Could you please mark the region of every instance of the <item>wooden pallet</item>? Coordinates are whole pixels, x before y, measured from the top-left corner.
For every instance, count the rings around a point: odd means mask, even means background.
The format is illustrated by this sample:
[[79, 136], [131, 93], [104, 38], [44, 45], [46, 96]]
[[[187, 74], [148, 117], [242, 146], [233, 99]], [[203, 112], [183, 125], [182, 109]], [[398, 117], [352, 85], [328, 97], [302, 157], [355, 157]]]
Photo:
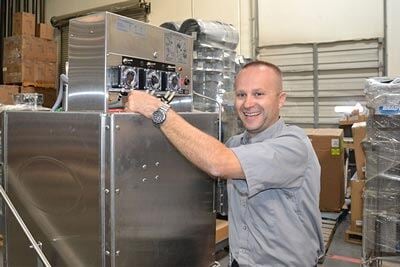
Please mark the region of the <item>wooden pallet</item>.
[[324, 243], [325, 251], [325, 253], [328, 249], [332, 240], [336, 227], [337, 221], [326, 219], [322, 218], [322, 230]]
[[215, 242], [216, 244], [227, 239], [228, 239], [228, 221], [224, 220], [221, 220], [217, 219], [216, 222], [216, 238]]
[[349, 243], [357, 244], [361, 245], [362, 243], [362, 233], [358, 232], [352, 231], [349, 229], [345, 231], [345, 241]]

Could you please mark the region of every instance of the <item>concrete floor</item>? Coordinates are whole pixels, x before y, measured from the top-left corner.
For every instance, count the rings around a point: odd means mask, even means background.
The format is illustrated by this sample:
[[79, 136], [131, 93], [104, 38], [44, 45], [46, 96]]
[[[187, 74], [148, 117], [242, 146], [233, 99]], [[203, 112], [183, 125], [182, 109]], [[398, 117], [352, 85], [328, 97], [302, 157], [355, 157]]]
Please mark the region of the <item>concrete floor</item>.
[[[347, 215], [345, 219], [340, 222], [337, 228], [332, 241], [327, 252], [325, 259], [323, 263], [318, 265], [320, 267], [353, 267], [360, 266], [361, 260], [362, 249], [361, 245], [352, 244], [344, 241], [345, 233], [349, 225], [349, 219], [350, 215]], [[217, 253], [217, 257], [218, 261], [222, 267], [228, 267], [229, 259], [228, 253], [225, 251]]]

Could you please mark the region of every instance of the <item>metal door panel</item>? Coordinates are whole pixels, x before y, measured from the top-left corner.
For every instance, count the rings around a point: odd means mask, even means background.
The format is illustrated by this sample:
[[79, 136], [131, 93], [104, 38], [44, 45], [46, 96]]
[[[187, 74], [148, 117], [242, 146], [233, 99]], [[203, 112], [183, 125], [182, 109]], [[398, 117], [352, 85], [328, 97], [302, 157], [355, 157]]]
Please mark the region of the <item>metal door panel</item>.
[[[35, 238], [43, 244], [43, 250], [52, 266], [103, 266], [101, 243], [104, 236], [100, 221], [102, 216], [101, 207], [104, 199], [101, 195], [103, 184], [100, 168], [101, 162], [100, 152], [102, 136], [101, 125], [102, 118], [100, 114], [86, 113], [9, 112], [5, 114], [5, 181], [8, 193], [17, 209]], [[28, 241], [11, 213], [7, 212], [6, 217], [7, 245], [6, 266], [35, 266], [37, 260], [34, 250], [29, 248]]]
[[[115, 209], [115, 250], [112, 254], [115, 258], [115, 266], [121, 267], [126, 266], [209, 266], [213, 261], [213, 250], [215, 242], [215, 216], [213, 210], [213, 198], [214, 180], [209, 177], [186, 160], [167, 140], [160, 130], [153, 126], [150, 120], [137, 115], [121, 114], [113, 116], [111, 126], [112, 130], [111, 139], [112, 152], [111, 156], [112, 160], [111, 166], [112, 174]], [[207, 113], [193, 114], [184, 114], [186, 119], [196, 126], [211, 134], [216, 135], [216, 114]]]

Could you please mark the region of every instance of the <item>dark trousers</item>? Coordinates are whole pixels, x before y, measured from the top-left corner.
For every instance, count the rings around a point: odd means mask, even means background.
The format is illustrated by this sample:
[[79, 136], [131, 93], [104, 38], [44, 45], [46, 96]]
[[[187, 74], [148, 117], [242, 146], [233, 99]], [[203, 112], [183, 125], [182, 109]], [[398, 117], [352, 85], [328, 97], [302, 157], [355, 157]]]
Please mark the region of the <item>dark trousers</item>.
[[232, 262], [231, 267], [240, 267], [237, 261], [234, 259]]

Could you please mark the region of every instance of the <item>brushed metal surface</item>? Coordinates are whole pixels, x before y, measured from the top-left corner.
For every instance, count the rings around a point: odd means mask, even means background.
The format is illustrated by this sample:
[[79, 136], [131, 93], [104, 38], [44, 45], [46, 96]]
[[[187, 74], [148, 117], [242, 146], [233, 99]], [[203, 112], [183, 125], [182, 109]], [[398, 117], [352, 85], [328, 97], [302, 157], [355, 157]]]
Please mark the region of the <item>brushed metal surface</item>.
[[[68, 111], [100, 111], [107, 112], [109, 95], [107, 85], [107, 71], [109, 67], [122, 64], [122, 56], [175, 65], [182, 79], [187, 78], [191, 80], [192, 76], [193, 38], [189, 36], [108, 12], [104, 12], [70, 20], [69, 33], [69, 68]], [[192, 111], [192, 81], [188, 84], [182, 84], [182, 88], [186, 90], [188, 94], [176, 95], [177, 103], [173, 103], [173, 108], [177, 111]], [[178, 104], [181, 97], [185, 105]]]
[[[121, 267], [134, 266], [196, 266], [200, 267], [209, 266], [213, 261], [213, 256], [215, 241], [215, 215], [213, 211], [213, 189], [214, 181], [186, 160], [166, 139], [159, 129], [155, 128], [149, 120], [137, 115], [115, 114], [112, 119], [113, 123], [112, 179], [114, 184], [115, 214], [115, 266]], [[204, 114], [186, 113], [184, 117], [194, 125], [214, 135], [216, 134], [216, 114]]]
[[105, 68], [106, 40], [105, 13], [99, 13], [89, 16], [71, 20], [69, 26], [69, 44], [68, 48], [69, 58], [69, 71], [68, 104], [67, 110], [72, 111], [106, 111], [106, 101], [107, 95], [105, 85]]
[[[102, 186], [100, 169], [101, 125], [101, 118], [99, 114], [83, 113], [9, 112], [5, 113], [6, 131], [5, 141], [6, 145], [5, 155], [6, 161], [5, 181], [8, 193], [13, 202], [36, 239], [43, 244], [43, 252], [53, 266], [102, 266], [103, 262], [101, 248], [103, 236], [100, 220], [102, 216], [100, 190]], [[38, 260], [22, 231], [12, 215], [6, 212], [6, 240], [7, 252], [5, 256], [6, 266], [32, 266]]]
[[[214, 261], [215, 219], [213, 203], [214, 181], [183, 158], [161, 133], [149, 120], [134, 114], [112, 114], [81, 112], [54, 113], [38, 112], [4, 112], [3, 117], [5, 183], [7, 192], [35, 238], [43, 244], [43, 251], [52, 266], [116, 267], [133, 266], [147, 267], [156, 266], [189, 266], [199, 267], [208, 266]], [[38, 259], [12, 214], [6, 211], [6, 249], [3, 266], [11, 267], [36, 266]], [[184, 117], [194, 125], [213, 135], [217, 135], [217, 113], [184, 113]]]

